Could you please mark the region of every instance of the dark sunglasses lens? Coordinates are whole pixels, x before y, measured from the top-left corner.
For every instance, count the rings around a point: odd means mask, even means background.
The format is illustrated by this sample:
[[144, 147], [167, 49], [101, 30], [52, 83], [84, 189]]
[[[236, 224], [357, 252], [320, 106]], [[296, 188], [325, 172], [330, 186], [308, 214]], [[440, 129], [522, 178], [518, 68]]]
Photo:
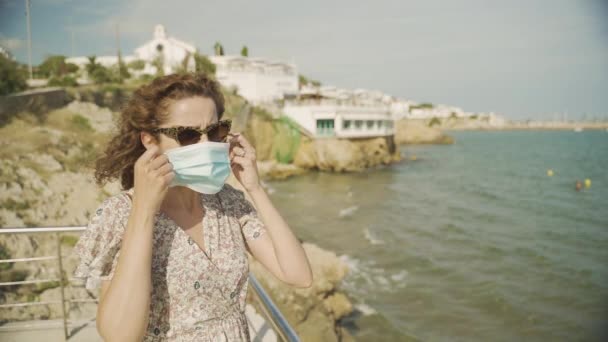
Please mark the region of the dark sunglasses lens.
[[209, 141], [216, 142], [226, 142], [228, 134], [230, 130], [230, 126], [228, 124], [222, 123], [211, 129], [208, 133], [208, 137]]
[[179, 142], [182, 146], [194, 144], [199, 142], [200, 140], [201, 135], [198, 131], [190, 129], [187, 129], [180, 132], [179, 131], [178, 138]]

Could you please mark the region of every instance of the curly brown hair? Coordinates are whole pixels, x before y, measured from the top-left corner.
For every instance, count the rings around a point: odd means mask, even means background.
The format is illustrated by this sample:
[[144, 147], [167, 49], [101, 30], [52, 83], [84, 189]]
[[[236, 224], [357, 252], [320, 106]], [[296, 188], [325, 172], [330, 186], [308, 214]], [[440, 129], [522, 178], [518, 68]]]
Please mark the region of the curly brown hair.
[[152, 82], [137, 89], [124, 107], [117, 123], [118, 132], [110, 141], [104, 153], [96, 162], [95, 178], [98, 185], [120, 178], [121, 184], [124, 190], [132, 188], [134, 184], [134, 165], [137, 160], [146, 150], [140, 139], [140, 132], [150, 132], [165, 122], [168, 116], [167, 108], [173, 101], [196, 96], [200, 96], [212, 99], [215, 104], [219, 121], [224, 113], [224, 99], [218, 83], [204, 74], [185, 73], [183, 74], [173, 74], [156, 78]]

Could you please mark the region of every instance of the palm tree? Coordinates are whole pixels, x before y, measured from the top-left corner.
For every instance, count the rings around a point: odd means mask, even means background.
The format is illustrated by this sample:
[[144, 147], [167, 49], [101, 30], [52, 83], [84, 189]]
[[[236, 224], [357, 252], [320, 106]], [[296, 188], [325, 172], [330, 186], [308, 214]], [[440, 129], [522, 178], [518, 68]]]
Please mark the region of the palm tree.
[[222, 56], [224, 55], [224, 51], [223, 47], [219, 41], [215, 43], [214, 46], [215, 55], [218, 56]]

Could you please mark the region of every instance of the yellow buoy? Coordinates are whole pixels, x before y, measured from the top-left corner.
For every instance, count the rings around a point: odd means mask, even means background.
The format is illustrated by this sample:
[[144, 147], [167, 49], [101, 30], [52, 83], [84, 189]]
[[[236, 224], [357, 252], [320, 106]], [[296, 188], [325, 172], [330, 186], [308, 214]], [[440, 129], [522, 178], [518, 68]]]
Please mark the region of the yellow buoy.
[[585, 179], [584, 183], [586, 188], [590, 188], [591, 184], [591, 180], [589, 179]]
[[547, 172], [547, 176], [551, 177], [552, 175], [553, 177], [554, 173], [552, 169], [548, 169]]

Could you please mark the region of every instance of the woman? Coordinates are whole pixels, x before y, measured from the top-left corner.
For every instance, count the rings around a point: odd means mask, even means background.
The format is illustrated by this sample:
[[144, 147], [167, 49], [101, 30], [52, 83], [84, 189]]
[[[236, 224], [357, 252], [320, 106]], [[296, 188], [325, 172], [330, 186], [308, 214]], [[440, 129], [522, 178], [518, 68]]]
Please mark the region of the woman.
[[[110, 142], [104, 154], [97, 162], [95, 177], [99, 185], [118, 177], [124, 191], [105, 200], [96, 211], [74, 249], [80, 261], [73, 276], [85, 278], [85, 287], [91, 290], [101, 285], [97, 315], [97, 330], [104, 339], [110, 341], [248, 341], [250, 337], [244, 312], [248, 280], [247, 250], [276, 277], [293, 286], [308, 287], [312, 281], [312, 273], [303, 248], [260, 185], [257, 172], [255, 149], [242, 134], [230, 134], [230, 120], [222, 120], [224, 100], [217, 83], [203, 75], [184, 74], [161, 77], [137, 90], [124, 109], [118, 123], [118, 133]], [[252, 199], [257, 210], [246, 199], [243, 192], [224, 183], [231, 170]]]

